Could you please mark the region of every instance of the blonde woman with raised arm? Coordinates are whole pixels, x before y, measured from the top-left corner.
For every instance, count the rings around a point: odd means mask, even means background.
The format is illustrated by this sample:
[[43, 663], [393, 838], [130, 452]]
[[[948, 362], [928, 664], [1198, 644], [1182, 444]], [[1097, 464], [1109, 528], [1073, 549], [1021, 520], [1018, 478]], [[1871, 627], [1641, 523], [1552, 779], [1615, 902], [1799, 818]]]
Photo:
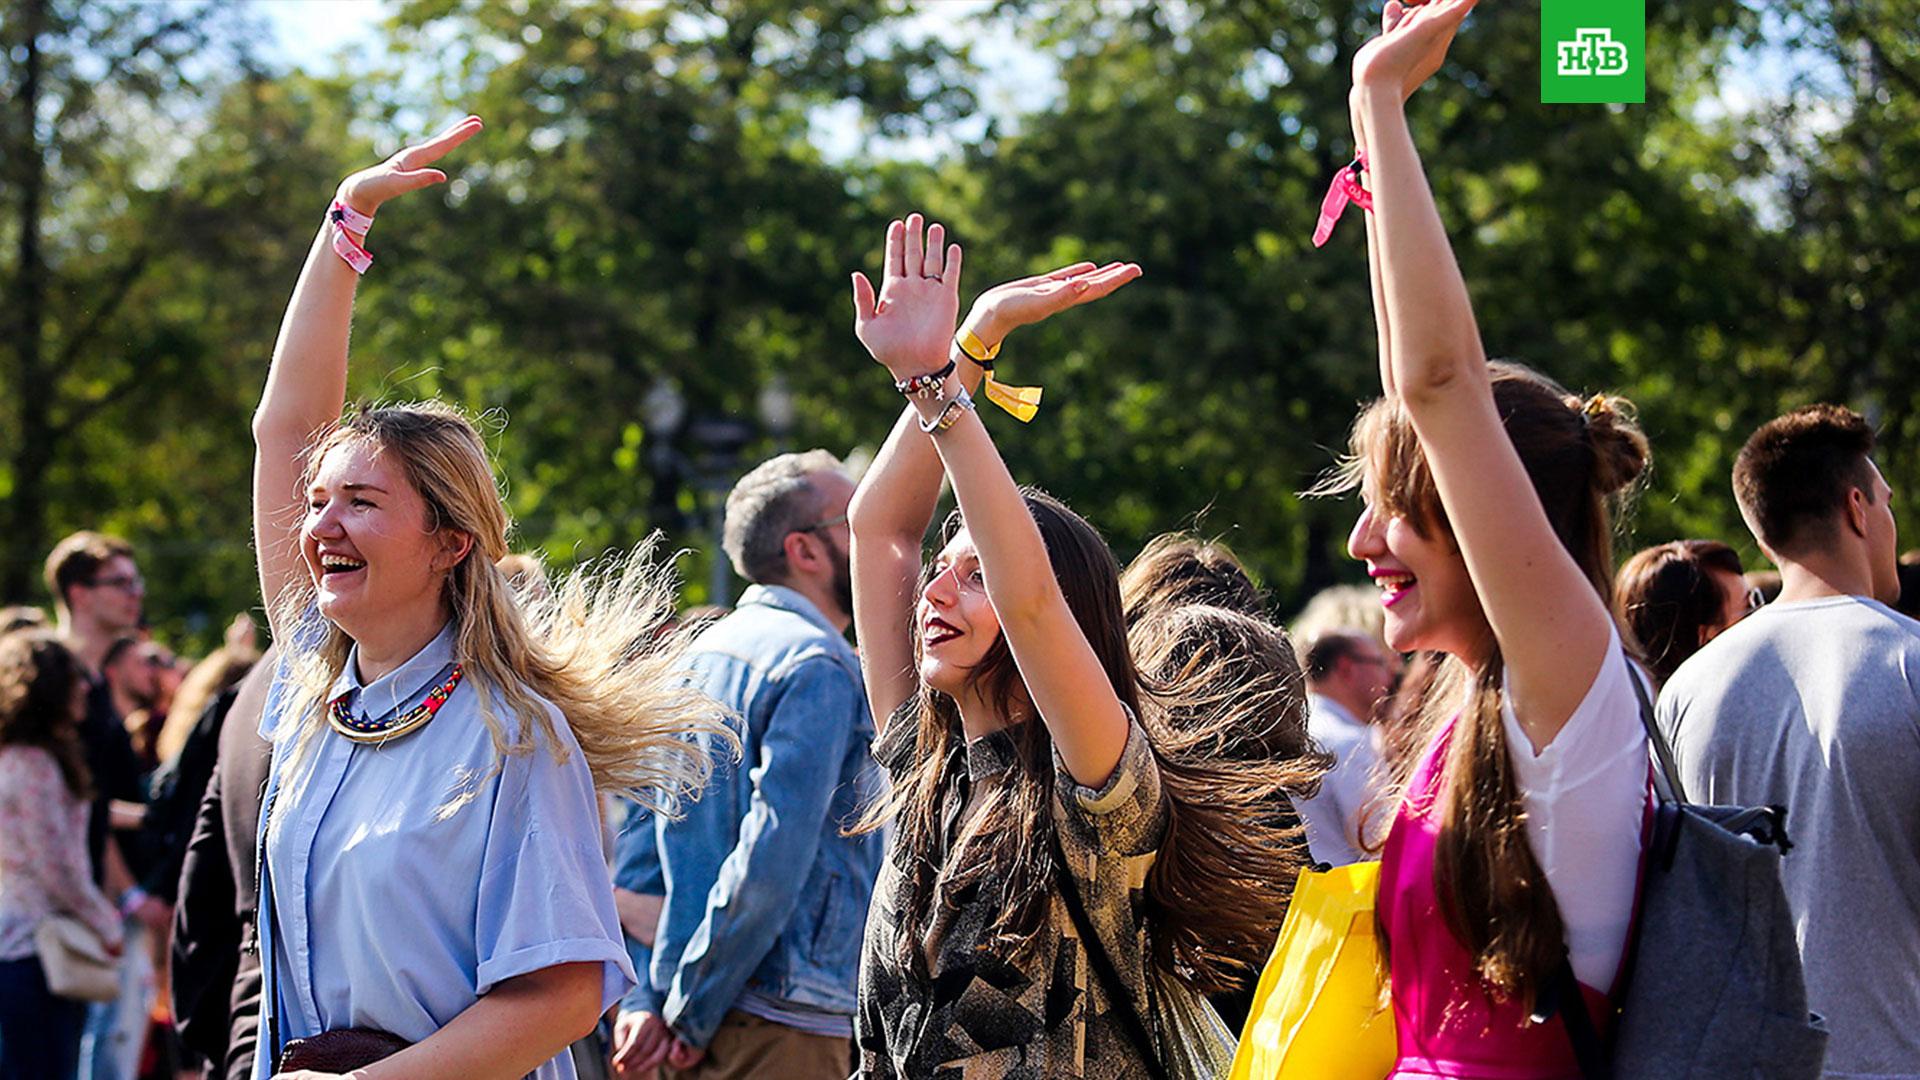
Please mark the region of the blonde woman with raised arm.
[[672, 649], [652, 643], [672, 598], [643, 551], [572, 578], [545, 601], [517, 596], [499, 568], [510, 526], [481, 437], [457, 411], [436, 402], [360, 409], [343, 416], [349, 329], [358, 274], [370, 270], [365, 232], [388, 201], [446, 179], [433, 164], [482, 130], [476, 117], [345, 179], [312, 246], [283, 323], [255, 423], [254, 519], [262, 590], [283, 653], [261, 724], [275, 751], [261, 818], [259, 939], [266, 982], [256, 1077], [270, 1076], [291, 1045], [313, 1063], [278, 1073], [299, 1080], [350, 1073], [358, 1080], [569, 1080], [575, 1073], [566, 1051], [633, 982], [601, 849], [596, 789], [674, 795], [700, 776], [705, 762], [678, 734], [710, 726], [710, 706], [674, 677]]

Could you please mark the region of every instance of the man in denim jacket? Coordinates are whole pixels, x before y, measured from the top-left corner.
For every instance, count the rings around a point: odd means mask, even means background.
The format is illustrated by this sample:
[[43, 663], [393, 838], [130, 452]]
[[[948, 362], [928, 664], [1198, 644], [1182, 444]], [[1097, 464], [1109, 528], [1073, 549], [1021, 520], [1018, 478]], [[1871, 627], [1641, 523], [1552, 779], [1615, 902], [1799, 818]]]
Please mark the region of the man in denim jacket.
[[[631, 893], [664, 894], [650, 949], [642, 942], [650, 929], [629, 917], [628, 944], [643, 982], [623, 1001], [615, 1035], [617, 1076], [652, 1077], [652, 1070], [706, 1080], [758, 1076], [843, 1080], [851, 1069], [851, 1035], [863, 925], [882, 853], [879, 835], [842, 836], [881, 783], [869, 753], [873, 732], [856, 655], [845, 639], [852, 607], [846, 514], [854, 486], [832, 454], [818, 450], [775, 457], [743, 477], [728, 497], [723, 544], [736, 572], [752, 582], [735, 611], [699, 634], [688, 659], [700, 686], [736, 712], [743, 753], [737, 762], [720, 752], [711, 784], [678, 822], [635, 813], [620, 835], [616, 884]], [[623, 896], [623, 917], [634, 912], [638, 897]]]

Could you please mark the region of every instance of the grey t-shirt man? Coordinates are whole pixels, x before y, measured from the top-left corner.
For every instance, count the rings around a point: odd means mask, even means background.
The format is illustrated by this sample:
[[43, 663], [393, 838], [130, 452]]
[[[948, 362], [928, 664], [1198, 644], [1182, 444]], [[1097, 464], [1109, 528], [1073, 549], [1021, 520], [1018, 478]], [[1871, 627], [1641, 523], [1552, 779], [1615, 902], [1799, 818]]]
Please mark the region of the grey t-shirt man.
[[1794, 845], [1781, 871], [1801, 948], [1810, 1007], [1826, 1018], [1831, 1034], [1824, 1075], [1830, 1078], [1920, 1078], [1920, 624], [1869, 598], [1840, 596], [1769, 605], [1717, 637], [1677, 670], [1660, 695], [1657, 716], [1671, 743], [1689, 798], [1706, 803], [1787, 806], [1787, 831]]

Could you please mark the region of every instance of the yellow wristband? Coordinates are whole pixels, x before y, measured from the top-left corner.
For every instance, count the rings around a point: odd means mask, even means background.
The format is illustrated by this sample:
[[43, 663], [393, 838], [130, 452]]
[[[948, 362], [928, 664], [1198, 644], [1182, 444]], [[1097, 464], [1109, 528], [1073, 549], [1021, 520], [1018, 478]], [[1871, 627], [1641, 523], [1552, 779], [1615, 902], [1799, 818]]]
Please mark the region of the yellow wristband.
[[1003, 342], [988, 347], [969, 329], [956, 338], [956, 346], [985, 371], [985, 395], [987, 399], [1023, 423], [1030, 422], [1037, 413], [1043, 394], [1043, 388], [1011, 386], [995, 379], [993, 369], [994, 360], [999, 354]]
[[990, 362], [998, 356], [1002, 342], [990, 347], [986, 346], [971, 330], [966, 330], [956, 339], [956, 343], [964, 354], [978, 362]]

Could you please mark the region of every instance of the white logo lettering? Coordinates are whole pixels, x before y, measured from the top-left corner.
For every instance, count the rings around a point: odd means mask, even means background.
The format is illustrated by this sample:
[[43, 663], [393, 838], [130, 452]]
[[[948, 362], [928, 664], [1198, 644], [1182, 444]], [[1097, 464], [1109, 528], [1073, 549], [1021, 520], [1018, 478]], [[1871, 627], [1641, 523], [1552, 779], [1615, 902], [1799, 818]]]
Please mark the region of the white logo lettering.
[[1612, 76], [1626, 74], [1629, 66], [1627, 45], [1612, 40], [1610, 30], [1603, 28], [1583, 28], [1577, 30], [1575, 40], [1557, 42], [1557, 73], [1562, 76]]

